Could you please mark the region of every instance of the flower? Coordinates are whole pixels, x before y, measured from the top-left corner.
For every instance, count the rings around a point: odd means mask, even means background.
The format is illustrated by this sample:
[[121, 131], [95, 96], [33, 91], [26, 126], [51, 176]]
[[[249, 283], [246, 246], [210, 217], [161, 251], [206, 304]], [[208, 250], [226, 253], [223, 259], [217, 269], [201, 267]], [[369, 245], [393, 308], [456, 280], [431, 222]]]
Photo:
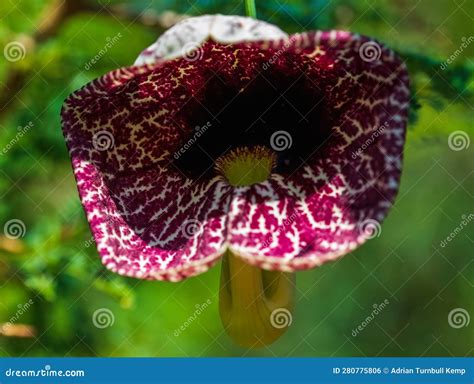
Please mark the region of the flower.
[[[260, 21], [236, 16], [208, 15], [185, 20], [175, 25], [140, 55], [134, 66], [115, 70], [88, 84], [67, 98], [62, 111], [62, 124], [81, 198], [103, 262], [113, 272], [138, 278], [176, 281], [204, 272], [226, 253], [230, 253], [230, 270], [233, 262], [272, 271], [289, 272], [315, 267], [345, 255], [374, 235], [363, 228], [368, 223], [381, 223], [398, 191], [407, 118], [409, 91], [406, 67], [394, 52], [371, 39], [343, 31], [309, 32], [288, 36], [276, 27]], [[275, 281], [285, 274], [273, 274]]]

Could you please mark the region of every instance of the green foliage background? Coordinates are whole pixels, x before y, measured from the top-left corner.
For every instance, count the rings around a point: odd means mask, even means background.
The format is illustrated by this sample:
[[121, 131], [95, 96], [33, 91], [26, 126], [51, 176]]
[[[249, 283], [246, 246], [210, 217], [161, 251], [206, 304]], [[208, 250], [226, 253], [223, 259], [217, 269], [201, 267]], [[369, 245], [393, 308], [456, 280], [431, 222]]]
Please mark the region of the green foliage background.
[[[42, 22], [54, 16], [51, 10], [64, 0], [7, 0], [0, 3], [0, 45], [3, 49], [10, 41], [21, 41], [27, 48], [26, 57], [13, 63], [0, 57], [0, 100], [8, 100], [0, 112], [0, 148], [6, 148], [20, 128], [32, 121], [33, 127], [5, 153], [0, 153], [0, 227], [13, 218], [25, 222], [26, 234], [18, 240], [7, 239], [0, 230], [0, 325], [9, 321], [21, 305], [32, 299], [34, 304], [14, 323], [32, 325], [37, 335], [25, 338], [0, 336], [0, 356], [401, 356], [474, 356], [474, 322], [458, 330], [448, 325], [448, 313], [455, 308], [463, 308], [474, 318], [474, 265], [473, 261], [474, 223], [470, 223], [445, 248], [439, 245], [473, 210], [473, 145], [456, 152], [448, 147], [448, 134], [461, 129], [473, 140], [473, 44], [464, 49], [444, 71], [440, 65], [472, 35], [473, 1], [347, 0], [256, 1], [259, 17], [277, 24], [289, 32], [313, 29], [339, 28], [370, 35], [399, 51], [408, 63], [413, 84], [412, 114], [406, 148], [404, 169], [399, 197], [377, 238], [337, 262], [297, 274], [298, 300], [292, 327], [275, 345], [257, 350], [246, 350], [233, 345], [221, 328], [217, 309], [219, 265], [205, 274], [180, 283], [148, 282], [120, 277], [109, 272], [100, 263], [78, 196], [59, 122], [59, 112], [64, 98], [82, 85], [114, 68], [130, 65], [142, 49], [152, 43], [163, 30], [163, 20], [156, 16], [168, 12], [196, 15], [207, 13], [243, 14], [243, 1], [72, 1], [78, 9], [64, 17], [50, 33], [41, 35]], [[115, 319], [113, 326], [101, 330], [92, 324], [93, 313], [99, 308], [111, 309]], [[388, 299], [389, 304], [356, 338], [351, 333], [372, 311], [373, 305]], [[86, 65], [118, 32], [122, 38], [88, 71]], [[209, 300], [211, 304], [177, 337], [174, 332], [195, 312], [196, 306]]]

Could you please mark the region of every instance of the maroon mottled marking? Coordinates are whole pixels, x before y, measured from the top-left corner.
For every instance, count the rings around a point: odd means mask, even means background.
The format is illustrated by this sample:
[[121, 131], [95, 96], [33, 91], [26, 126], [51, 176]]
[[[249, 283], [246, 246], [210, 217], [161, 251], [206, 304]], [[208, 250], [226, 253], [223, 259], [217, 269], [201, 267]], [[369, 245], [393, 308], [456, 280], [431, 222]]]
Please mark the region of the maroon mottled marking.
[[[370, 235], [359, 228], [368, 220], [382, 221], [394, 199], [399, 185], [409, 95], [407, 70], [393, 52], [382, 46], [378, 60], [364, 60], [359, 53], [360, 47], [369, 39], [345, 32], [304, 32], [286, 40], [223, 45], [209, 40], [201, 46], [201, 59], [191, 63], [182, 58], [150, 65], [118, 69], [92, 82], [68, 97], [62, 112], [63, 129], [71, 156], [80, 195], [103, 262], [111, 270], [125, 275], [149, 279], [177, 280], [205, 272], [228, 247], [250, 263], [264, 268], [289, 271], [313, 267], [343, 255], [362, 244]], [[306, 164], [288, 177], [273, 175], [267, 182], [247, 187], [233, 188], [219, 177], [194, 181], [185, 178], [172, 164], [173, 153], [181, 147], [194, 128], [181, 112], [190, 101], [205, 104], [201, 90], [215, 72], [227, 83], [245, 88], [270, 60], [272, 69], [289, 73], [304, 72], [309, 87], [323, 92], [334, 125], [329, 139]], [[104, 134], [114, 139], [108, 150], [97, 150], [93, 138]], [[356, 152], [364, 145], [365, 151]]]

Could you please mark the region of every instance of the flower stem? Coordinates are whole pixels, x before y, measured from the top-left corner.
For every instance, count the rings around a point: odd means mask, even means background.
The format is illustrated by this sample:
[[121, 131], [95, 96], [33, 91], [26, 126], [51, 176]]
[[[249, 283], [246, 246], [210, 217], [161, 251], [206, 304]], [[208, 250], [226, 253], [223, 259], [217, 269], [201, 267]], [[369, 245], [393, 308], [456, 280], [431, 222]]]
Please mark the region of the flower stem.
[[222, 261], [219, 300], [219, 309], [221, 320], [227, 333], [237, 344], [246, 348], [253, 348], [266, 346], [277, 340], [288, 328], [291, 323], [294, 299], [295, 275], [276, 271], [267, 271], [247, 264], [243, 259], [228, 250]]
[[245, 8], [246, 14], [248, 17], [257, 18], [256, 11], [255, 0], [245, 0]]
[[[244, 347], [251, 348], [260, 347], [271, 344], [283, 334], [291, 323], [294, 300], [295, 275], [277, 271], [267, 271], [246, 263], [243, 258], [228, 250], [224, 256], [222, 262], [219, 297], [219, 310], [222, 323], [229, 336], [238, 344]], [[233, 186], [246, 186], [265, 181], [269, 178], [275, 163], [274, 154], [268, 148], [258, 146], [253, 148], [237, 148], [217, 160], [215, 169]]]

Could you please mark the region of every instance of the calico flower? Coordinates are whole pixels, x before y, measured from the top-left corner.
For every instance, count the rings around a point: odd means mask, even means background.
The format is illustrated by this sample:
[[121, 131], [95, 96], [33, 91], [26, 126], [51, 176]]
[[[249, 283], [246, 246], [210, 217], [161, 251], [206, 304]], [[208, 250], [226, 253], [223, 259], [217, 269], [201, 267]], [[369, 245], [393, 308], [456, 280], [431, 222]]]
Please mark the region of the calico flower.
[[409, 97], [408, 78], [405, 66], [394, 52], [368, 38], [342, 31], [308, 32], [289, 36], [276, 27], [253, 19], [235, 16], [209, 15], [188, 19], [172, 27], [140, 55], [134, 66], [118, 69], [91, 82], [67, 98], [62, 111], [62, 123], [81, 199], [103, 263], [109, 269], [119, 274], [138, 278], [176, 281], [202, 273], [223, 257], [220, 297], [220, 313], [226, 330], [240, 344], [250, 346], [266, 344], [276, 339], [283, 331], [271, 321], [276, 310], [292, 311], [293, 282], [291, 272], [315, 267], [349, 253], [373, 235], [372, 229], [382, 221], [394, 200], [399, 185]]

